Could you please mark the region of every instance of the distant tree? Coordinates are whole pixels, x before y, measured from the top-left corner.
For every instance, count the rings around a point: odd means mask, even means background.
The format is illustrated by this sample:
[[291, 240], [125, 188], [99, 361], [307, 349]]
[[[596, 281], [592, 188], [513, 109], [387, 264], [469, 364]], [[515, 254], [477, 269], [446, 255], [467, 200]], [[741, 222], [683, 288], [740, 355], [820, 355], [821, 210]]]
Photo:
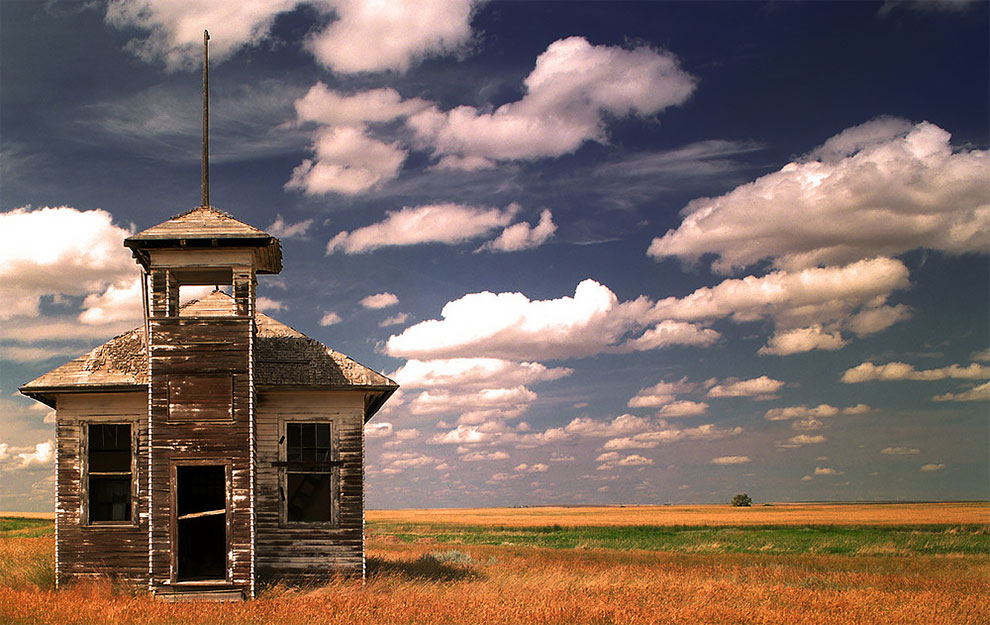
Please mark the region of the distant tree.
[[745, 493], [741, 493], [734, 496], [731, 501], [731, 505], [738, 507], [750, 507], [752, 504], [752, 499]]

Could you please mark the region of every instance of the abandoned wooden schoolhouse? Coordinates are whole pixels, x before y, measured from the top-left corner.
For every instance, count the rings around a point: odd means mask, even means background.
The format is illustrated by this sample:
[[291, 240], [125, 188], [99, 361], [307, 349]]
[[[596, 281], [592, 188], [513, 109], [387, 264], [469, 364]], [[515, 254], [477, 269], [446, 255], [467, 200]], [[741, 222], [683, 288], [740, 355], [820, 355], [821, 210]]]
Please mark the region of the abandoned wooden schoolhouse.
[[[159, 595], [212, 593], [216, 597], [252, 597], [258, 581], [273, 578], [317, 578], [333, 574], [364, 574], [363, 426], [398, 387], [393, 381], [256, 310], [257, 275], [280, 273], [282, 258], [280, 240], [205, 204], [124, 240], [142, 270], [145, 324], [22, 386], [19, 391], [56, 409], [56, 570], [58, 581], [110, 574], [143, 584]], [[187, 285], [228, 285], [232, 295], [220, 290], [180, 307], [180, 290]]]

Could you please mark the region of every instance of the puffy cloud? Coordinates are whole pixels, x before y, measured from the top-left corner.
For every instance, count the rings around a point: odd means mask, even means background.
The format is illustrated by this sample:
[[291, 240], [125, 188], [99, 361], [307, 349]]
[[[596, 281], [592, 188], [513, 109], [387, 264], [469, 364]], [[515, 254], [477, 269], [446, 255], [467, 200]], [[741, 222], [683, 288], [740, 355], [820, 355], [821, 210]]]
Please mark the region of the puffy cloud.
[[549, 465], [540, 463], [536, 464], [530, 465], [524, 463], [519, 465], [514, 468], [515, 472], [536, 473], [545, 472], [549, 469]]
[[900, 447], [888, 447], [881, 450], [880, 454], [891, 455], [916, 455], [922, 452], [921, 450], [916, 448]]
[[896, 323], [910, 318], [911, 314], [909, 307], [901, 304], [893, 306], [878, 306], [864, 309], [851, 317], [847, 323], [848, 328], [858, 336], [865, 336], [882, 331]]
[[[34, 209], [22, 208], [0, 213], [0, 320], [7, 320], [17, 316], [38, 317], [41, 296], [62, 295], [79, 296], [103, 292], [89, 303], [92, 308], [106, 307], [105, 311], [90, 313], [86, 322], [96, 323], [101, 319], [120, 318], [116, 308], [125, 293], [134, 287], [137, 268], [129, 253], [122, 245], [123, 239], [131, 234], [130, 230], [114, 225], [110, 213], [102, 210], [81, 211], [67, 206]], [[140, 299], [135, 308], [140, 319]]]
[[[304, 0], [244, 0], [234, 3], [223, 0], [200, 0], [192, 3], [179, 0], [111, 0], [107, 5], [106, 22], [120, 29], [136, 28], [150, 32], [145, 39], [132, 39], [127, 47], [147, 62], [162, 60], [168, 70], [196, 68], [202, 63], [203, 29], [209, 28], [211, 35], [210, 53], [212, 62], [220, 62], [231, 56], [242, 47], [256, 45], [267, 37], [277, 15], [293, 9], [298, 4], [309, 3]], [[323, 1], [312, 3], [324, 6]]]
[[824, 442], [828, 439], [821, 435], [815, 435], [801, 434], [776, 444], [783, 448], [796, 448], [810, 444], [819, 444]]
[[296, 100], [294, 104], [298, 122], [314, 122], [325, 125], [357, 127], [370, 122], [385, 122], [414, 113], [429, 105], [420, 99], [403, 100], [398, 92], [390, 88], [375, 89], [347, 95], [331, 90], [322, 82], [316, 82], [302, 98]]
[[816, 467], [814, 471], [814, 476], [838, 476], [843, 474], [843, 472], [830, 467]]
[[990, 378], [990, 367], [984, 366], [977, 363], [973, 363], [966, 367], [956, 364], [936, 369], [918, 370], [911, 364], [900, 362], [893, 362], [881, 365], [875, 365], [871, 362], [866, 362], [845, 371], [840, 380], [845, 383], [857, 383], [880, 380], [884, 381], [901, 380], [907, 380], [930, 381], [948, 379], [983, 379]]
[[990, 381], [967, 390], [956, 393], [949, 392], [944, 394], [937, 395], [932, 398], [933, 401], [990, 401]]
[[946, 464], [942, 463], [930, 463], [922, 466], [920, 470], [923, 472], [930, 472], [939, 471], [945, 469]]
[[500, 451], [488, 452], [477, 451], [473, 452], [469, 452], [459, 457], [461, 460], [467, 462], [492, 461], [504, 460], [509, 458], [509, 456], [506, 452]]
[[746, 464], [750, 462], [750, 458], [746, 456], [724, 456], [711, 459], [711, 464], [724, 465]]
[[908, 270], [900, 261], [886, 257], [858, 261], [843, 267], [815, 267], [794, 272], [778, 270], [761, 277], [750, 276], [740, 279], [727, 279], [713, 287], [703, 287], [682, 298], [669, 297], [656, 303], [655, 312], [659, 317], [688, 321], [699, 321], [726, 318], [738, 323], [749, 322], [771, 317], [776, 323], [777, 332], [768, 345], [760, 350], [761, 354], [785, 355], [813, 349], [837, 349], [846, 344], [839, 331], [843, 325], [860, 335], [885, 329], [889, 325], [907, 317], [906, 307], [887, 307], [886, 300], [892, 291], [909, 287]]
[[658, 417], [669, 418], [690, 417], [703, 415], [707, 413], [709, 406], [706, 402], [697, 402], [686, 400], [679, 400], [663, 406], [658, 413]]
[[790, 330], [778, 330], [765, 347], [759, 348], [758, 353], [762, 355], [787, 355], [819, 349], [829, 351], [833, 351], [843, 348], [847, 343], [838, 331], [825, 332], [820, 324], [809, 327]]
[[[421, 322], [388, 339], [386, 350], [391, 356], [413, 358], [443, 358], [480, 356], [527, 360], [538, 354], [545, 358], [566, 358], [586, 356], [608, 351], [619, 352], [658, 347], [652, 343], [640, 345], [626, 338], [627, 334], [650, 324], [655, 320], [650, 301], [644, 297], [621, 303], [610, 289], [589, 278], [578, 285], [573, 295], [550, 300], [531, 300], [521, 293], [473, 293], [446, 304], [441, 311], [441, 319]], [[683, 333], [671, 337], [667, 344], [685, 343], [694, 344], [696, 336]]]
[[769, 409], [765, 414], [764, 418], [771, 421], [775, 421], [795, 419], [822, 418], [832, 417], [840, 414], [845, 415], [860, 415], [868, 412], [872, 409], [867, 404], [859, 404], [841, 409], [827, 404], [821, 404], [815, 407], [810, 407], [803, 405]]
[[456, 444], [458, 445], [487, 443], [491, 442], [499, 437], [498, 433], [485, 432], [475, 425], [458, 425], [456, 428], [445, 433], [437, 435], [430, 439], [430, 443], [443, 445]]
[[48, 468], [54, 464], [54, 458], [55, 448], [52, 439], [36, 444], [32, 447], [11, 447], [6, 443], [0, 443], [0, 468], [4, 472], [44, 468]]
[[463, 48], [471, 38], [470, 21], [474, 0], [391, 0], [387, 2], [374, 2], [366, 0], [332, 0], [337, 19], [309, 39], [306, 45], [320, 63], [337, 73], [378, 72], [388, 70], [404, 72], [414, 63], [428, 57], [453, 53]]
[[398, 314], [388, 317], [379, 323], [379, 327], [387, 327], [395, 325], [399, 325], [404, 324], [407, 320], [409, 316], [407, 313], [396, 313]]
[[284, 310], [288, 307], [284, 303], [264, 296], [261, 296], [256, 298], [256, 306], [259, 311], [279, 311]]
[[384, 438], [390, 436], [393, 431], [393, 425], [389, 422], [377, 422], [373, 423], [369, 422], [364, 428], [365, 437], [369, 439], [380, 438]]
[[689, 345], [703, 347], [711, 346], [722, 337], [717, 331], [690, 323], [679, 321], [665, 320], [648, 329], [639, 337], [628, 341], [621, 347], [619, 351], [639, 351], [662, 348], [675, 345]]
[[677, 381], [670, 382], [662, 381], [655, 385], [641, 389], [636, 395], [628, 401], [628, 407], [659, 407], [674, 402], [677, 395], [694, 391], [698, 385], [689, 381], [686, 376]]
[[390, 376], [405, 389], [431, 388], [455, 386], [460, 389], [476, 389], [491, 388], [497, 384], [512, 386], [522, 385], [543, 381], [555, 380], [571, 374], [573, 370], [568, 368], [549, 368], [539, 363], [531, 362], [520, 362], [491, 358], [456, 358], [424, 361], [412, 359], [408, 361]]
[[471, 0], [395, 0], [385, 3], [362, 0], [242, 0], [233, 3], [226, 0], [200, 0], [193, 2], [178, 0], [111, 0], [107, 6], [106, 21], [119, 29], [136, 28], [149, 32], [145, 38], [131, 40], [127, 47], [147, 62], [162, 61], [169, 70], [195, 68], [201, 63], [203, 28], [209, 28], [211, 33], [211, 62], [221, 62], [244, 47], [258, 45], [267, 38], [278, 15], [305, 4], [325, 14], [332, 11], [337, 18], [307, 39], [306, 46], [318, 61], [335, 72], [346, 73], [391, 70], [404, 71], [423, 58], [459, 51], [470, 38]]
[[381, 309], [397, 305], [399, 301], [397, 296], [389, 292], [384, 292], [367, 296], [360, 300], [358, 304], [367, 309]]
[[684, 429], [668, 428], [643, 432], [629, 437], [622, 437], [609, 440], [603, 445], [603, 449], [612, 450], [631, 449], [638, 448], [643, 449], [654, 448], [662, 444], [677, 442], [683, 440], [715, 440], [731, 437], [739, 434], [744, 430], [740, 427], [730, 428], [719, 428], [712, 424], [706, 424], [693, 428]]
[[270, 234], [278, 238], [282, 239], [298, 237], [303, 237], [313, 223], [313, 219], [306, 219], [292, 224], [286, 223], [281, 215], [277, 215], [275, 221], [265, 230]]
[[342, 319], [339, 314], [333, 311], [327, 311], [321, 318], [318, 323], [322, 326], [328, 326], [333, 325], [342, 321]]
[[653, 460], [636, 454], [632, 454], [623, 458], [606, 462], [598, 467], [599, 471], [611, 470], [617, 467], [640, 466], [646, 466], [655, 464]]
[[142, 317], [142, 294], [140, 277], [132, 280], [108, 285], [102, 293], [92, 293], [85, 298], [82, 305], [85, 310], [77, 317], [80, 322], [89, 325], [97, 325], [138, 322]]
[[424, 391], [412, 400], [409, 405], [410, 412], [417, 415], [463, 413], [461, 423], [477, 424], [495, 416], [510, 418], [518, 416], [524, 412], [532, 402], [536, 400], [537, 395], [522, 385], [510, 388], [496, 388], [473, 391], [452, 391], [448, 390]]
[[442, 462], [440, 459], [426, 455], [421, 453], [408, 451], [409, 452], [386, 452], [381, 455], [382, 461], [388, 464], [388, 468], [384, 469], [382, 473], [394, 473], [409, 468], [416, 468], [426, 466], [436, 465]]
[[784, 386], [785, 382], [764, 376], [756, 378], [742, 380], [735, 378], [728, 378], [710, 388], [707, 395], [714, 398], [731, 397], [753, 397], [757, 399], [769, 399]]
[[641, 47], [629, 50], [618, 47], [594, 46], [579, 36], [553, 42], [537, 59], [534, 69], [524, 81], [525, 93], [522, 99], [504, 104], [491, 112], [482, 112], [472, 106], [460, 106], [445, 113], [433, 107], [411, 116], [408, 123], [423, 146], [431, 146], [438, 155], [452, 155], [459, 158], [443, 160], [445, 167], [464, 165], [475, 169], [492, 160], [533, 159], [558, 156], [576, 151], [586, 141], [606, 141], [605, 116], [652, 116], [670, 106], [683, 103], [694, 90], [695, 80], [679, 68], [676, 58], [667, 52]]
[[553, 235], [557, 228], [552, 219], [552, 215], [550, 209], [544, 209], [541, 213], [539, 222], [534, 228], [525, 222], [519, 222], [505, 228], [497, 238], [483, 245], [479, 250], [484, 250], [510, 252], [529, 249], [537, 247], [545, 242]]
[[397, 211], [389, 211], [385, 220], [350, 232], [344, 231], [339, 233], [328, 242], [327, 254], [342, 251], [348, 254], [363, 253], [387, 246], [401, 246], [431, 243], [457, 244], [486, 235], [497, 228], [507, 226], [520, 207], [511, 205], [505, 209], [474, 207], [448, 203], [411, 207], [405, 207]]
[[364, 192], [396, 177], [408, 153], [396, 143], [386, 143], [367, 135], [366, 129], [359, 127], [341, 126], [337, 127], [323, 127], [315, 132], [312, 147], [315, 159], [306, 159], [294, 169], [289, 181], [284, 184], [286, 189], [298, 189], [309, 195], [319, 195], [331, 192], [352, 195]]
[[777, 267], [792, 270], [806, 269], [822, 264], [844, 264], [881, 255], [892, 256], [921, 247], [954, 253], [990, 251], [990, 161], [985, 150], [952, 150], [949, 133], [930, 123], [909, 124], [884, 118], [841, 132], [800, 162], [795, 162], [717, 198], [701, 198], [688, 203], [681, 226], [652, 241], [648, 253], [657, 259], [673, 256], [692, 262], [709, 253], [718, 256], [712, 266], [715, 271], [731, 272], [770, 257]]
[[602, 437], [612, 437], [630, 433], [641, 432], [650, 428], [652, 424], [649, 420], [629, 414], [623, 414], [609, 422], [605, 422], [587, 418], [575, 418], [563, 428], [566, 433], [583, 436]]

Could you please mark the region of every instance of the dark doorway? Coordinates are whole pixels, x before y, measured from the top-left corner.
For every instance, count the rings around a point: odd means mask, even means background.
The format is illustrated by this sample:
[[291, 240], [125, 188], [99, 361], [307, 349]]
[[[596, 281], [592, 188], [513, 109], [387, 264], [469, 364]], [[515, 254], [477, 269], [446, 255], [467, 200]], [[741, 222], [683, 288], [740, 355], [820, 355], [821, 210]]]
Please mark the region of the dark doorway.
[[176, 505], [176, 581], [226, 580], [227, 564], [227, 474], [225, 465], [176, 465], [175, 497]]

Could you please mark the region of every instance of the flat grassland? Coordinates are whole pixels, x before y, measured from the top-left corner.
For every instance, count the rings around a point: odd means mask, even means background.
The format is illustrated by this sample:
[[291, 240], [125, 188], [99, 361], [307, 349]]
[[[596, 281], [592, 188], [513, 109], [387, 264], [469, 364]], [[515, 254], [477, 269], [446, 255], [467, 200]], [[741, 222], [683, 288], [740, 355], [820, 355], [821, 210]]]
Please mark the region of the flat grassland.
[[111, 582], [81, 583], [54, 591], [53, 540], [51, 521], [32, 519], [0, 519], [0, 623], [205, 623], [356, 623], [560, 623], [830, 623], [838, 625], [868, 623], [942, 624], [990, 623], [990, 503], [953, 504], [775, 505], [740, 509], [712, 506], [367, 511], [368, 580], [331, 579], [324, 585], [297, 588], [282, 584], [265, 587], [257, 600], [234, 604], [199, 603], [169, 604], [150, 597], [146, 591]]

